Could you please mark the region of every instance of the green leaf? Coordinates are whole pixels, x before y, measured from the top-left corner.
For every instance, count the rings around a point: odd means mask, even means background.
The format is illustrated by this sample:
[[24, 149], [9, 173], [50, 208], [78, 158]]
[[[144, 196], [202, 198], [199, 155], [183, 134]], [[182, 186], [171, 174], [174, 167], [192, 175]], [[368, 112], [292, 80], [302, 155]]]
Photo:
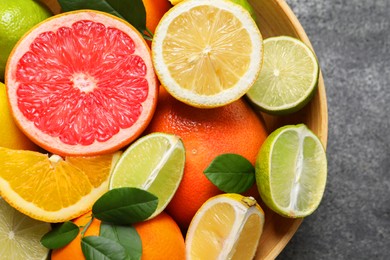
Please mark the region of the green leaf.
[[81, 0], [58, 0], [63, 12], [78, 10], [83, 9], [88, 9], [101, 11], [109, 13], [127, 21], [131, 24], [142, 33], [146, 30], [146, 13], [144, 5], [142, 0], [95, 0], [91, 1]]
[[104, 237], [96, 236], [87, 236], [81, 239], [81, 248], [86, 260], [124, 260], [128, 259], [125, 248], [117, 242]]
[[230, 193], [242, 193], [248, 190], [255, 182], [255, 170], [252, 164], [245, 158], [240, 155], [236, 154], [223, 154], [216, 157], [206, 169], [204, 173], [208, 179], [222, 191]]
[[104, 237], [117, 242], [122, 245], [125, 249], [129, 259], [133, 260], [137, 260], [141, 259], [142, 251], [142, 245], [140, 237], [138, 233], [134, 227], [130, 226], [125, 226], [113, 225], [108, 223], [102, 222], [100, 228], [100, 236]]
[[141, 189], [129, 187], [124, 187], [111, 190], [107, 192], [96, 201], [92, 209], [93, 214], [97, 219], [119, 225], [127, 225], [143, 221], [153, 214], [157, 207], [158, 202], [158, 198], [150, 192]]
[[57, 249], [65, 246], [71, 242], [74, 238], [76, 238], [79, 232], [79, 227], [75, 224], [73, 222], [67, 221], [56, 227], [52, 230], [45, 234], [41, 239], [41, 244], [47, 248], [52, 249]]

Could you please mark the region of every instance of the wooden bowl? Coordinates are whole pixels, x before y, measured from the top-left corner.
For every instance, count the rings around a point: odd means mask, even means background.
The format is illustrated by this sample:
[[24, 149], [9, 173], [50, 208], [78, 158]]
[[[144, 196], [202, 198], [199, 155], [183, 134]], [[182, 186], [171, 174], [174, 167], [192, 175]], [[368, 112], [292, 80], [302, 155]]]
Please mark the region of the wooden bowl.
[[[257, 15], [257, 23], [264, 38], [282, 35], [286, 35], [298, 38], [312, 48], [312, 46], [303, 28], [292, 11], [284, 0], [248, 0], [254, 8]], [[317, 92], [311, 102], [301, 110], [292, 115], [281, 117], [270, 116], [263, 114], [268, 130], [271, 131], [283, 125], [290, 124], [304, 123], [319, 137], [325, 148], [327, 144], [328, 130], [328, 117], [326, 95], [322, 73], [320, 73]], [[303, 219], [290, 219], [282, 217], [268, 209], [265, 205], [261, 205], [265, 211], [265, 224], [264, 229], [256, 255], [255, 259], [272, 259], [276, 258], [286, 245], [297, 230]]]
[[[264, 38], [282, 35], [286, 35], [298, 38], [305, 42], [308, 46], [312, 47], [307, 35], [294, 14], [284, 0], [248, 0], [253, 7], [257, 15], [257, 23]], [[263, 113], [268, 131], [272, 131], [277, 128], [283, 125], [290, 124], [305, 123], [320, 139], [326, 149], [328, 130], [328, 119], [326, 95], [322, 74], [320, 73], [317, 92], [312, 101], [301, 110], [292, 115], [280, 117], [271, 116]], [[277, 257], [297, 230], [303, 219], [291, 219], [282, 217], [268, 209], [265, 205], [261, 205], [265, 212], [265, 226], [257, 252], [255, 259], [273, 259]], [[59, 13], [60, 7], [56, 0], [41, 0], [55, 13]]]

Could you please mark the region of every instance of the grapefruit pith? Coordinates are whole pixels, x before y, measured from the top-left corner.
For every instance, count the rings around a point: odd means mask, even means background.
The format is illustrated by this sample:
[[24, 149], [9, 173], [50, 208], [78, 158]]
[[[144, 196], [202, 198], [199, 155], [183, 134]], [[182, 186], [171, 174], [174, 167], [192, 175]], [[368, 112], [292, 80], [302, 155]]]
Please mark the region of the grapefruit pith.
[[107, 153], [121, 148], [137, 138], [147, 126], [154, 112], [157, 100], [157, 88], [156, 79], [151, 60], [149, 47], [137, 30], [126, 22], [114, 16], [102, 12], [83, 10], [58, 15], [46, 20], [34, 28], [19, 41], [11, 54], [6, 67], [6, 81], [11, 110], [18, 125], [33, 141], [50, 152], [62, 155], [93, 155]]

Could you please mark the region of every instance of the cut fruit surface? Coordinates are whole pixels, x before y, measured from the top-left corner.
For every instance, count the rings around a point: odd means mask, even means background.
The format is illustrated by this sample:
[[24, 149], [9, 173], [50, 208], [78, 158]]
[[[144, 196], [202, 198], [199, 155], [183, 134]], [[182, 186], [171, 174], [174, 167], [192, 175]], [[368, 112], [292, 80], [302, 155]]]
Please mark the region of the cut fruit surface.
[[169, 134], [159, 133], [152, 133], [141, 138], [134, 143], [124, 152], [113, 170], [110, 180], [109, 189], [124, 187], [137, 187], [149, 191], [158, 197], [159, 201], [156, 211], [149, 217], [152, 218], [162, 212], [171, 200], [177, 189], [182, 179], [185, 161], [185, 151], [182, 140], [177, 136]]
[[164, 15], [156, 29], [152, 45], [153, 62], [160, 81], [170, 94], [183, 102], [196, 107], [216, 107], [225, 105], [238, 99], [246, 93], [256, 79], [261, 68], [263, 51], [262, 44], [262, 37], [256, 24], [247, 11], [242, 7], [227, 0], [187, 0], [174, 6]]
[[189, 227], [186, 237], [186, 251], [188, 260], [194, 259], [217, 259], [250, 260], [254, 257], [263, 228], [264, 222], [264, 213], [253, 197], [247, 197], [237, 194], [222, 194], [211, 198], [203, 204], [194, 217]]
[[112, 166], [114, 165], [119, 156], [119, 152], [112, 154], [90, 157], [67, 157], [64, 161], [61, 157], [54, 155], [49, 158], [46, 154], [35, 152], [0, 148], [0, 195], [11, 205], [23, 213], [33, 218], [48, 222], [63, 222], [74, 218], [86, 212], [91, 209], [94, 202], [104, 193], [108, 190], [108, 181]]
[[33, 219], [19, 212], [7, 204], [0, 196], [0, 251], [1, 259], [20, 259], [43, 260], [47, 259], [49, 251], [50, 250], [46, 248], [39, 242], [42, 236], [51, 230], [50, 224]]
[[264, 65], [257, 80], [247, 93], [247, 96], [252, 103], [265, 112], [278, 115], [292, 113], [297, 111], [306, 105], [311, 99], [315, 92], [317, 85], [319, 74], [319, 67], [317, 59], [314, 53], [308, 46], [298, 39], [286, 36], [280, 36], [264, 39]]
[[6, 70], [6, 84], [12, 112], [16, 121], [24, 132], [35, 142], [50, 152], [61, 155], [95, 155], [115, 151], [131, 142], [141, 134], [152, 117], [156, 103], [157, 84], [151, 60], [149, 47], [134, 27], [117, 17], [97, 11], [76, 11], [57, 15], [41, 23], [22, 38], [17, 44], [10, 56]]
[[327, 162], [325, 150], [319, 139], [304, 124], [298, 125], [289, 125], [281, 127], [269, 135], [260, 150], [256, 163], [256, 180], [260, 195], [268, 207], [283, 216], [296, 218], [300, 217], [304, 217], [312, 213], [318, 206], [322, 198], [326, 184], [327, 170]]

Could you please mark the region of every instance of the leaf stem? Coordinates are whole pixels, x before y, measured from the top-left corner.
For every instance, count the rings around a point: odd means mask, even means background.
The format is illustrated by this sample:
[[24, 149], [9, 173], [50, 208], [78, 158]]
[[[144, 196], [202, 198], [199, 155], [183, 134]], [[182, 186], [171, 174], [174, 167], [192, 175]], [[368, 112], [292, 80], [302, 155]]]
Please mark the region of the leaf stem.
[[88, 223], [82, 227], [82, 231], [80, 232], [81, 236], [81, 238], [84, 238], [86, 232], [92, 223], [93, 219], [94, 221], [94, 216], [92, 215]]

